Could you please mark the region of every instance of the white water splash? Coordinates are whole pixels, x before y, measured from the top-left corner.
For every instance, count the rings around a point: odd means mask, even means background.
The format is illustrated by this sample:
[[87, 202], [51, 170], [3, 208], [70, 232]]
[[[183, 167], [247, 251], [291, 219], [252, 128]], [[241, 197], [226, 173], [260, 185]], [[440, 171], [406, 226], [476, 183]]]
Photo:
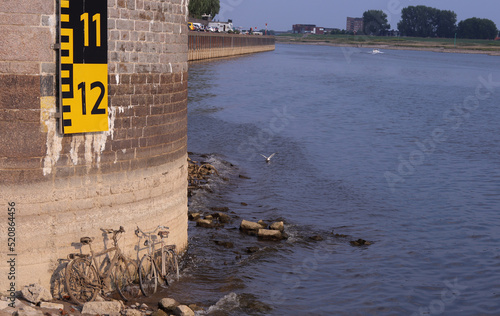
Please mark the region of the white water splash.
[[240, 306], [240, 302], [237, 294], [233, 292], [231, 292], [220, 299], [216, 304], [211, 306], [205, 311], [198, 311], [194, 314], [197, 315], [209, 315], [214, 312], [219, 311], [230, 311], [235, 309], [239, 307]]

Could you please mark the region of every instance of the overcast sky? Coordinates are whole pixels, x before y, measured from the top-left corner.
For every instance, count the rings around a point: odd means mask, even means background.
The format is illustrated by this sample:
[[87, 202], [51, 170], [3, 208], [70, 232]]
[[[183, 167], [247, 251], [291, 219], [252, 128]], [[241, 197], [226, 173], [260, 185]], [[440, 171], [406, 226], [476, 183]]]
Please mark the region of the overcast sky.
[[268, 23], [268, 29], [279, 31], [291, 30], [293, 24], [315, 24], [319, 26], [346, 29], [346, 17], [362, 17], [363, 12], [369, 10], [383, 10], [388, 16], [388, 20], [391, 25], [391, 29], [397, 29], [397, 24], [400, 20], [401, 9], [408, 6], [424, 5], [444, 10], [451, 10], [456, 13], [458, 22], [471, 17], [486, 18], [492, 20], [500, 29], [500, 0], [494, 0], [375, 0], [265, 0], [220, 0], [221, 6], [220, 13], [214, 18], [221, 21], [231, 19], [235, 27], [242, 27], [246, 29], [253, 27], [260, 29], [266, 28], [264, 23]]

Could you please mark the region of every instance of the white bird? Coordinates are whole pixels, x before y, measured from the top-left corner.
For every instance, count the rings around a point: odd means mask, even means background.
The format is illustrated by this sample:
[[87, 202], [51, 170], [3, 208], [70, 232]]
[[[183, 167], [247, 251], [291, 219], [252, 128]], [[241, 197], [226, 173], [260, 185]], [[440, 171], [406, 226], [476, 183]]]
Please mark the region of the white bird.
[[265, 158], [267, 163], [269, 163], [271, 158], [277, 153], [274, 153], [272, 154], [268, 157], [262, 154], [259, 154]]

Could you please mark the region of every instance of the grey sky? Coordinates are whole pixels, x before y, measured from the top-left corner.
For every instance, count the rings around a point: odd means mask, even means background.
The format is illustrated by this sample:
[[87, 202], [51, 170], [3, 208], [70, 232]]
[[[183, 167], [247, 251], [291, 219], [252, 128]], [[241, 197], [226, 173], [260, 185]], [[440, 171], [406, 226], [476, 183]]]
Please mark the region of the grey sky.
[[473, 17], [492, 19], [500, 29], [500, 0], [480, 0], [474, 1], [466, 0], [356, 0], [350, 1], [342, 0], [220, 0], [221, 6], [220, 13], [214, 18], [221, 20], [233, 19], [234, 26], [246, 29], [250, 27], [265, 28], [265, 23], [268, 23], [268, 29], [283, 31], [290, 30], [293, 24], [315, 24], [319, 26], [346, 29], [346, 16], [357, 17], [362, 17], [363, 12], [367, 10], [382, 10], [386, 12], [392, 29], [396, 29], [400, 18], [401, 9], [408, 6], [424, 5], [445, 10], [451, 10], [457, 13], [457, 21]]

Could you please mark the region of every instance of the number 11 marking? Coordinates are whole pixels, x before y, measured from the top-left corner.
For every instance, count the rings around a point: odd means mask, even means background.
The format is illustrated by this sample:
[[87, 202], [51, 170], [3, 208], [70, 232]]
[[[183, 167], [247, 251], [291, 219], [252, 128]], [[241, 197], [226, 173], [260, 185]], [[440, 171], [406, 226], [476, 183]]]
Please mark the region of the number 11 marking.
[[[84, 46], [89, 46], [89, 15], [86, 11], [86, 13], [84, 13], [80, 16], [80, 20], [84, 22]], [[92, 21], [95, 22], [96, 26], [96, 46], [99, 47], [101, 46], [101, 23], [100, 14], [96, 14], [92, 16]]]

